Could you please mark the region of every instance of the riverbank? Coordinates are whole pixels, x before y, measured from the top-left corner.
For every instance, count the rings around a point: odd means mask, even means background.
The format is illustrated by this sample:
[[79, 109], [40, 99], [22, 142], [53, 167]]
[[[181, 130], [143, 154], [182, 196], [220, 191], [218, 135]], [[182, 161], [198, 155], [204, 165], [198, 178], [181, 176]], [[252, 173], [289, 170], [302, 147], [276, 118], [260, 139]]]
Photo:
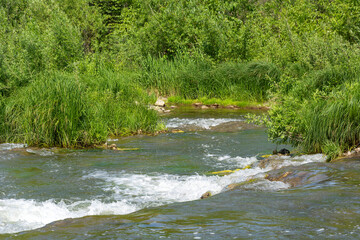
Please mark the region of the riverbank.
[[112, 0], [108, 5], [101, 0], [80, 0], [75, 4], [55, 0], [50, 4], [43, 0], [36, 0], [4, 2], [0, 4], [0, 54], [0, 142], [23, 142], [35, 146], [85, 147], [103, 143], [108, 136], [119, 136], [143, 132], [152, 133], [161, 130], [156, 113], [147, 108], [156, 101], [155, 96], [167, 96], [175, 103], [199, 104], [202, 108], [225, 106], [245, 108], [263, 103], [270, 102], [271, 107], [264, 121], [268, 128], [269, 138], [278, 143], [290, 143], [308, 153], [324, 153], [333, 159], [359, 145], [360, 127], [360, 81], [359, 18], [354, 17], [360, 8], [353, 2], [324, 3], [306, 0], [282, 3], [275, 1], [247, 2], [243, 4], [231, 1], [217, 3], [195, 0], [190, 4], [180, 1], [153, 2], [146, 4], [136, 0], [122, 4]]

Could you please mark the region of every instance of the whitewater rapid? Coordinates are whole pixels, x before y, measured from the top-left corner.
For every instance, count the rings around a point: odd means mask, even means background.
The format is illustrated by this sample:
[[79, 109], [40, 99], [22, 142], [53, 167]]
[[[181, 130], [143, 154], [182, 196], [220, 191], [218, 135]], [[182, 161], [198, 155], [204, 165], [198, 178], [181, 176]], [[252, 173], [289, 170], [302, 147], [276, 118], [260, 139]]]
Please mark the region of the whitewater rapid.
[[[156, 172], [142, 173], [125, 171], [114, 171], [110, 169], [85, 169], [80, 176], [80, 182], [93, 182], [95, 187], [101, 189], [102, 195], [94, 196], [90, 199], [68, 198], [60, 199], [51, 197], [44, 200], [7, 198], [6, 192], [1, 193], [0, 206], [0, 233], [13, 233], [40, 228], [52, 222], [69, 218], [77, 218], [92, 215], [119, 215], [128, 214], [145, 208], [180, 202], [198, 200], [203, 193], [210, 191], [215, 195], [225, 190], [227, 186], [233, 183], [241, 183], [253, 178], [259, 179], [251, 184], [251, 188], [263, 191], [274, 191], [290, 187], [282, 182], [272, 182], [265, 179], [266, 172], [270, 171], [270, 168], [261, 169], [254, 164], [259, 160], [257, 155], [247, 157], [221, 153], [204, 144], [200, 146], [203, 151], [203, 163], [210, 169], [243, 169], [224, 176], [210, 173], [206, 174], [198, 174], [192, 171], [187, 175], [168, 174]], [[187, 125], [196, 125], [206, 130], [223, 123], [244, 120], [239, 118], [173, 118], [166, 121], [167, 128], [176, 128]], [[12, 149], [25, 148], [27, 153], [56, 159], [56, 154], [48, 149], [42, 149], [36, 150], [28, 148], [25, 144], [0, 144], [0, 161], [8, 161], [17, 157], [16, 153], [12, 152]], [[296, 166], [312, 162], [325, 162], [325, 156], [318, 154], [297, 157], [283, 156], [280, 166]], [[56, 168], [51, 170], [57, 173], [56, 166], [60, 167], [61, 163], [55, 161], [51, 164]], [[117, 141], [117, 139], [109, 139], [109, 141]], [[4, 177], [0, 171], [0, 178]]]
[[[99, 196], [99, 199], [79, 200], [63, 199], [61, 200], [49, 199], [45, 201], [38, 201], [31, 199], [8, 199], [4, 198], [0, 200], [0, 233], [12, 233], [39, 228], [54, 221], [70, 218], [77, 218], [92, 215], [119, 215], [131, 213], [147, 207], [152, 207], [179, 202], [191, 201], [199, 199], [201, 195], [207, 191], [217, 194], [224, 190], [230, 184], [243, 182], [255, 177], [261, 180], [252, 184], [251, 188], [260, 190], [271, 191], [288, 188], [289, 186], [282, 182], [272, 182], [265, 179], [265, 173], [272, 169], [263, 169], [257, 167], [253, 168], [240, 170], [225, 176], [219, 176], [214, 174], [204, 175], [195, 174], [189, 175], [177, 175], [153, 173], [149, 174], [138, 174], [122, 172], [115, 173], [102, 170], [97, 170], [85, 173], [82, 178], [85, 180], [92, 180], [106, 192], [111, 194], [106, 197]], [[223, 155], [213, 155], [209, 154], [206, 156], [212, 164], [215, 161], [221, 162], [225, 161], [232, 164], [235, 168], [244, 168], [259, 160], [255, 157], [246, 157]], [[326, 160], [323, 155], [318, 154], [316, 155], [308, 155], [295, 158], [283, 156], [284, 160], [281, 166], [298, 165], [313, 162], [321, 162]]]

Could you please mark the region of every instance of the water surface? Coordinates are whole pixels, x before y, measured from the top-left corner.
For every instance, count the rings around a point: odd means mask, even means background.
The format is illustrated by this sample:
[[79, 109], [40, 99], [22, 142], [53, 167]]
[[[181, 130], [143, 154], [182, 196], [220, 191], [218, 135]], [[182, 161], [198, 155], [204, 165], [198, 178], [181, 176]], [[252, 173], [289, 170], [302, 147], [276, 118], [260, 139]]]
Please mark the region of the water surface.
[[[323, 155], [312, 155], [297, 157], [283, 157], [280, 167], [289, 166], [314, 175], [321, 174], [327, 176], [322, 180], [291, 188], [287, 183], [266, 180], [266, 175], [272, 171], [271, 166], [264, 169], [257, 167], [261, 155], [271, 153], [276, 146], [268, 141], [264, 128], [254, 127], [249, 128], [242, 124], [246, 112], [237, 110], [198, 111], [181, 109], [163, 117], [169, 128], [179, 129], [191, 127], [196, 130], [150, 136], [136, 136], [118, 139], [109, 139], [109, 144], [115, 144], [120, 148], [139, 149], [130, 151], [117, 151], [100, 149], [84, 150], [30, 149], [22, 145], [0, 144], [0, 176], [2, 183], [0, 187], [0, 237], [6, 239], [158, 239], [162, 238], [177, 239], [232, 239], [251, 238], [286, 239], [290, 238], [307, 239], [355, 239], [360, 237], [360, 193], [360, 169], [358, 161], [332, 164], [326, 163]], [[225, 176], [211, 173], [229, 169], [244, 169]], [[245, 183], [234, 190], [226, 192], [226, 187], [233, 183]], [[202, 200], [198, 200], [205, 191], [211, 191], [215, 196]]]

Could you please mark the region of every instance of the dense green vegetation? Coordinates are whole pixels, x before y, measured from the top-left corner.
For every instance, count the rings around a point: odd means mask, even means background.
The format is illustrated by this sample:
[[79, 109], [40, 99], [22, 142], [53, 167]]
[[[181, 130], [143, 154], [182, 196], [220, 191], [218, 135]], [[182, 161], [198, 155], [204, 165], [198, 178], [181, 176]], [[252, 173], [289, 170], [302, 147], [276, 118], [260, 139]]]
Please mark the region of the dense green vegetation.
[[102, 142], [110, 135], [132, 134], [139, 131], [152, 132], [158, 130], [157, 115], [146, 106], [155, 100], [155, 95], [164, 95], [182, 103], [192, 99], [215, 100], [226, 102], [267, 102], [271, 107], [266, 123], [269, 128], [269, 137], [278, 142], [289, 142], [300, 147], [307, 152], [324, 152], [333, 157], [356, 146], [360, 141], [358, 110], [360, 66], [360, 3], [352, 0], [301, 0], [297, 1], [259, 0], [90, 0], [16, 0], [12, 1], [0, 0], [0, 119], [0, 141], [24, 141], [32, 145], [59, 146], [86, 146]]

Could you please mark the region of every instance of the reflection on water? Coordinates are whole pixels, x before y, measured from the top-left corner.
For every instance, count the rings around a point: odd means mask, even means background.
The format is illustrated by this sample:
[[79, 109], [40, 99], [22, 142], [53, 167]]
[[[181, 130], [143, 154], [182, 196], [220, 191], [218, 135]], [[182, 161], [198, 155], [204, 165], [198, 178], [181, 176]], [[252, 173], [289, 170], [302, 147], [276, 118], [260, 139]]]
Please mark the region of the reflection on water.
[[[0, 190], [0, 237], [11, 239], [75, 239], [124, 239], [133, 238], [148, 239], [163, 238], [178, 239], [289, 238], [305, 239], [312, 238], [353, 239], [359, 237], [360, 189], [360, 165], [356, 162], [329, 164], [322, 155], [311, 155], [299, 157], [280, 157], [277, 165], [260, 166], [260, 155], [271, 153], [276, 146], [267, 141], [265, 129], [259, 128], [243, 130], [238, 128], [225, 132], [210, 131], [206, 129], [230, 121], [243, 121], [243, 112], [222, 110], [217, 112], [182, 112], [168, 117], [165, 122], [176, 125], [189, 124], [189, 120], [205, 129], [201, 131], [163, 134], [155, 137], [137, 136], [111, 140], [120, 148], [140, 148], [133, 151], [91, 150], [25, 149], [19, 145], [0, 145], [0, 176], [2, 183]], [[305, 172], [307, 178], [294, 188], [290, 188], [291, 184], [266, 180], [269, 175], [276, 173], [280, 170], [280, 176], [291, 177], [290, 173]], [[228, 169], [242, 169], [225, 176], [220, 176], [210, 173]], [[215, 195], [207, 199], [198, 200], [205, 191], [210, 191]], [[236, 183], [237, 187], [231, 191], [226, 187]]]

